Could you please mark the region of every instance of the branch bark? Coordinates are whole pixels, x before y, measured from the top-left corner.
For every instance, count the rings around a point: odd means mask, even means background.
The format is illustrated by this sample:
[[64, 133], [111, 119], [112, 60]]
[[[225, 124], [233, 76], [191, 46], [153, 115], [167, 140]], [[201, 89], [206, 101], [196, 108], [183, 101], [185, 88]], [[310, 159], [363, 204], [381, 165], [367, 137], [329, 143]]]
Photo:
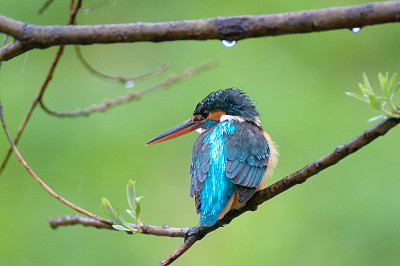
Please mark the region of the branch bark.
[[189, 20], [153, 23], [141, 23], [92, 25], [66, 26], [42, 26], [34, 25], [15, 20], [4, 16], [0, 16], [0, 32], [13, 36], [16, 43], [12, 43], [0, 50], [0, 61], [8, 60], [22, 53], [34, 48], [46, 48], [58, 45], [81, 45], [130, 42], [154, 42], [184, 40], [206, 40], [210, 39], [229, 40], [239, 40], [257, 37], [282, 35], [287, 34], [304, 33], [342, 29], [350, 29], [354, 27], [361, 27], [378, 24], [400, 22], [400, 1], [387, 1], [353, 6], [329, 8], [276, 14], [222, 17], [194, 20]]
[[[53, 218], [49, 218], [48, 221], [50, 225], [53, 229], [57, 229], [60, 226], [76, 225], [78, 224], [82, 225], [86, 227], [94, 227], [100, 229], [104, 229], [115, 230], [110, 224], [106, 224], [92, 218], [83, 217], [78, 215], [74, 216], [69, 216]], [[189, 227], [178, 228], [170, 227], [164, 225], [163, 227], [150, 225], [144, 225], [142, 226], [135, 224], [128, 223], [129, 226], [133, 228], [138, 229], [140, 233], [145, 234], [158, 236], [179, 237], [184, 237], [189, 229]]]

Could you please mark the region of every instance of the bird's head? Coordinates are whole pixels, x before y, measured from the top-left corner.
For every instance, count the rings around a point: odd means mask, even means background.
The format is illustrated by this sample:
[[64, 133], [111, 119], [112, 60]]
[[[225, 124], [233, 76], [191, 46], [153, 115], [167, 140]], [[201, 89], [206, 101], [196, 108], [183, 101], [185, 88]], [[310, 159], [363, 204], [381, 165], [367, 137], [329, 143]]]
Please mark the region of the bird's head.
[[191, 118], [168, 130], [146, 143], [146, 145], [149, 145], [165, 141], [188, 133], [197, 129], [201, 132], [210, 128], [216, 124], [228, 120], [248, 121], [257, 124], [259, 123], [258, 112], [253, 103], [242, 90], [230, 88], [229, 89], [221, 90], [211, 93], [198, 104], [195, 109]]

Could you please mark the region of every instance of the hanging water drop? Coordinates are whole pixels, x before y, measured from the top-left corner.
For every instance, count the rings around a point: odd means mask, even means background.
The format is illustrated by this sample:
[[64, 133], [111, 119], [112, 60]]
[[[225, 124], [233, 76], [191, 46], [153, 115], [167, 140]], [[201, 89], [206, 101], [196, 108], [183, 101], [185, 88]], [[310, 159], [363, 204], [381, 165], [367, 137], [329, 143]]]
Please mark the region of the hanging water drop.
[[223, 40], [221, 41], [223, 45], [227, 48], [231, 48], [235, 46], [237, 42], [236, 40], [229, 41], [227, 40]]
[[90, 10], [87, 8], [86, 7], [83, 11], [84, 14], [88, 14]]
[[354, 27], [350, 30], [354, 33], [359, 33], [361, 29], [360, 27]]
[[125, 87], [129, 89], [130, 88], [132, 88], [135, 84], [136, 83], [132, 80], [129, 81], [125, 83]]

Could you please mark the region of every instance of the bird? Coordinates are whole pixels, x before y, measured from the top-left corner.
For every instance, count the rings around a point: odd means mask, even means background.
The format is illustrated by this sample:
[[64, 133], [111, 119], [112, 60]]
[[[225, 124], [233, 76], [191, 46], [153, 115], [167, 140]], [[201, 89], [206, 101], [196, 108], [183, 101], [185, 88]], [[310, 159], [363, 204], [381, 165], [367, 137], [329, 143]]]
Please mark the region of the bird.
[[226, 214], [230, 209], [240, 209], [257, 191], [265, 188], [267, 176], [271, 175], [278, 161], [278, 151], [270, 136], [264, 131], [260, 124], [259, 113], [254, 104], [242, 89], [229, 88], [209, 93], [196, 107], [191, 118], [164, 132], [146, 143], [146, 146], [162, 142], [191, 132], [195, 130], [200, 133], [193, 146], [190, 170], [190, 196], [195, 198], [195, 207], [199, 215], [199, 226], [212, 226]]

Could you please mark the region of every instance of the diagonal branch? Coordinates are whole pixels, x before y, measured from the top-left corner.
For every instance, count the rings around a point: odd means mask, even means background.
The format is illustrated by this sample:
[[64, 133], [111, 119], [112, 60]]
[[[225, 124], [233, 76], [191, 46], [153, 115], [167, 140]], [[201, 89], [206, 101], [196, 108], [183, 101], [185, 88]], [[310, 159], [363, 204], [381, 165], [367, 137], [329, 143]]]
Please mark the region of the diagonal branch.
[[26, 162], [20, 153], [18, 149], [12, 139], [7, 128], [6, 124], [4, 119], [2, 106], [0, 101], [0, 118], [3, 128], [15, 154], [16, 154], [18, 160], [33, 178], [34, 180], [38, 182], [41, 187], [47, 191], [50, 195], [64, 204], [77, 211], [84, 215], [106, 224], [112, 224], [112, 222], [96, 215], [70, 202], [59, 195], [50, 188], [46, 183], [41, 180], [33, 170]]
[[[20, 127], [14, 140], [15, 145], [17, 145], [22, 134], [34, 110], [43, 97], [44, 93], [48, 86], [53, 76], [56, 67], [63, 53], [64, 46], [60, 46], [54, 58], [50, 68], [43, 83], [42, 84], [38, 94], [32, 103]], [[78, 12], [81, 6], [82, 0], [78, 0], [76, 4], [72, 8], [69, 20], [69, 24], [71, 25], [75, 23], [75, 19]], [[13, 148], [11, 145], [0, 167], [0, 176], [5, 168], [10, 157]], [[20, 42], [16, 40], [15, 41], [4, 47], [5, 48], [10, 45], [20, 45]], [[73, 1], [71, 1], [72, 6]]]
[[[267, 201], [296, 185], [303, 183], [309, 178], [317, 174], [321, 171], [331, 166], [370, 143], [379, 137], [384, 135], [392, 128], [400, 123], [400, 119], [388, 118], [383, 121], [373, 126], [348, 142], [335, 148], [335, 150], [286, 177], [255, 194], [252, 199], [247, 202], [245, 206], [238, 210], [232, 210], [214, 225], [210, 227], [202, 227], [198, 226], [190, 228], [181, 228], [186, 231], [184, 243], [174, 252], [170, 256], [160, 263], [160, 265], [168, 265], [174, 261], [191, 247], [196, 241], [200, 240], [209, 233], [225, 225], [230, 223], [233, 219]], [[59, 223], [53, 218], [52, 228], [62, 225], [70, 225], [67, 223]], [[86, 226], [96, 226], [85, 223]]]
[[[4, 16], [0, 16], [0, 32], [8, 34], [21, 42], [20, 53], [33, 48], [46, 48], [58, 45], [81, 45], [130, 42], [154, 42], [184, 40], [206, 40], [210, 39], [229, 40], [238, 40], [257, 37], [324, 31], [342, 29], [350, 29], [354, 27], [361, 27], [379, 24], [400, 22], [400, 1], [387, 1], [360, 5], [275, 14], [222, 17], [194, 20], [188, 20], [153, 23], [142, 23], [91, 25], [67, 26], [41, 26], [24, 23]], [[19, 54], [15, 49], [11, 52], [3, 48], [0, 52], [0, 61], [8, 60]]]

